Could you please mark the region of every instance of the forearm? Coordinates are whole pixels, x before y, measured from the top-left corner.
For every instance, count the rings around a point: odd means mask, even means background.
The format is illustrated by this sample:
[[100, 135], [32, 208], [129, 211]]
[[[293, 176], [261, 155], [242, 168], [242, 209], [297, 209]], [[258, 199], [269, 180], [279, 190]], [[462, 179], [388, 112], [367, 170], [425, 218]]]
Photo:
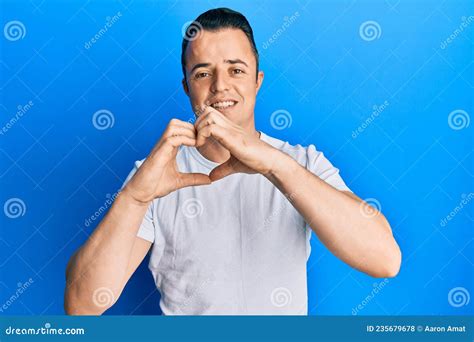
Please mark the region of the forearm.
[[392, 235], [390, 227], [384, 216], [380, 212], [375, 215], [363, 215], [360, 201], [334, 188], [307, 170], [287, 155], [277, 151], [281, 154], [276, 154], [274, 166], [267, 177], [281, 192], [287, 195], [294, 206], [329, 250], [346, 263], [370, 275], [377, 277], [389, 277], [397, 273], [400, 263], [400, 250]]
[[96, 305], [97, 300], [94, 300], [94, 291], [96, 296], [101, 295], [97, 289], [104, 288], [103, 292], [114, 301], [118, 298], [123, 288], [126, 271], [137, 232], [148, 207], [148, 203], [141, 203], [136, 201], [123, 190], [115, 200], [109, 211], [88, 240], [71, 259], [68, 265], [66, 273], [67, 283], [65, 295], [65, 304], [66, 312], [70, 314], [100, 314], [113, 304], [101, 306]]

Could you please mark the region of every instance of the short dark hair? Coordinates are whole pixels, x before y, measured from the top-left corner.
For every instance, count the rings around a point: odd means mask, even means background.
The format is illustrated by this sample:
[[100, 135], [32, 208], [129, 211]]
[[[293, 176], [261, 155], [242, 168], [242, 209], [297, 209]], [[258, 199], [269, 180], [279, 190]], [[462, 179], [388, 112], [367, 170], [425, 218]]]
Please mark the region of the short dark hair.
[[244, 15], [238, 12], [228, 8], [215, 8], [207, 11], [199, 15], [194, 21], [189, 24], [183, 34], [181, 57], [182, 71], [186, 81], [186, 71], [185, 66], [186, 64], [185, 55], [188, 44], [192, 40], [198, 35], [200, 30], [216, 31], [227, 28], [233, 28], [243, 30], [249, 41], [256, 60], [256, 70], [257, 76], [259, 69], [259, 57], [256, 45], [254, 40], [253, 31], [248, 21]]

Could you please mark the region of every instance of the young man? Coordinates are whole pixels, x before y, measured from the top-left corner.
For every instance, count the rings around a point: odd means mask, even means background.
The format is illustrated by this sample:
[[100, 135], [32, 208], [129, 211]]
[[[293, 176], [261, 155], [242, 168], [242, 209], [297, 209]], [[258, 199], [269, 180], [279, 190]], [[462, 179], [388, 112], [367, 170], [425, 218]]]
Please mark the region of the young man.
[[312, 229], [331, 252], [353, 267], [375, 277], [394, 277], [400, 268], [401, 254], [385, 216], [373, 209], [373, 215], [364, 214], [368, 206], [347, 188], [335, 167], [312, 144], [308, 147], [294, 146], [257, 131], [254, 124], [255, 99], [265, 75], [258, 68], [258, 55], [250, 25], [241, 13], [222, 8], [208, 11], [199, 16], [182, 42], [183, 85], [197, 116], [195, 124], [173, 119], [145, 161], [138, 161], [110, 210], [89, 239], [70, 260], [67, 271], [67, 286], [65, 296], [65, 309], [68, 314], [101, 314], [117, 300], [128, 280], [151, 248], [149, 268], [161, 293], [160, 307], [165, 314], [307, 314], [306, 262], [310, 252], [309, 238]]

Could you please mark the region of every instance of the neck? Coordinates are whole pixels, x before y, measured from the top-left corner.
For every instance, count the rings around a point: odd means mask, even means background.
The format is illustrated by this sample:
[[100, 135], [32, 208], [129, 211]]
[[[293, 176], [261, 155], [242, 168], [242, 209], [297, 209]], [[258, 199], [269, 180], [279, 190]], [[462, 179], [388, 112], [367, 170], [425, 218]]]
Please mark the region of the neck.
[[[222, 163], [226, 161], [230, 158], [230, 154], [229, 150], [222, 145], [218, 141], [211, 137], [211, 138], [207, 139], [204, 145], [196, 148], [202, 156], [211, 161], [218, 163]], [[256, 131], [253, 125], [251, 128], [244, 130], [249, 134], [260, 138], [260, 132]]]

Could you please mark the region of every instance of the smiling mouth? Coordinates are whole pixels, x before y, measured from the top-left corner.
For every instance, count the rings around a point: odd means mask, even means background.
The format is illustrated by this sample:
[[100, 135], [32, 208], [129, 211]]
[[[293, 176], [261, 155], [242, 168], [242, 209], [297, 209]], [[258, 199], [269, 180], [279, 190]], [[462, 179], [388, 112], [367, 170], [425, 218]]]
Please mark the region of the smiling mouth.
[[224, 101], [218, 101], [211, 104], [210, 106], [214, 108], [214, 109], [221, 110], [230, 108], [234, 107], [237, 103], [237, 101], [231, 100], [228, 100]]

